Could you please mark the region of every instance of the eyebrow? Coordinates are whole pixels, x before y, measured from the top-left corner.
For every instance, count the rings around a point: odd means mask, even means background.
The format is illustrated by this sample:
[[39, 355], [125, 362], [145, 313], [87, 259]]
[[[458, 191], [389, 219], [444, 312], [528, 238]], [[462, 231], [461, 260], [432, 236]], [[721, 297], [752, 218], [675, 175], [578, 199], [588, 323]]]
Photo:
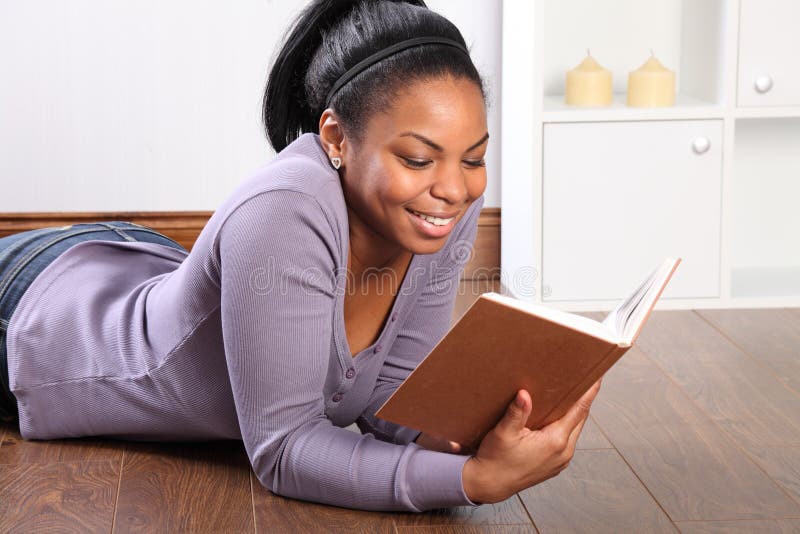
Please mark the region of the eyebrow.
[[[421, 135], [414, 132], [408, 131], [400, 134], [399, 137], [407, 136], [411, 136], [426, 144], [432, 148], [440, 152], [444, 152], [444, 148], [431, 140]], [[466, 151], [469, 151], [479, 146], [485, 142], [489, 139], [489, 134], [487, 131], [484, 136], [477, 142], [468, 148]]]

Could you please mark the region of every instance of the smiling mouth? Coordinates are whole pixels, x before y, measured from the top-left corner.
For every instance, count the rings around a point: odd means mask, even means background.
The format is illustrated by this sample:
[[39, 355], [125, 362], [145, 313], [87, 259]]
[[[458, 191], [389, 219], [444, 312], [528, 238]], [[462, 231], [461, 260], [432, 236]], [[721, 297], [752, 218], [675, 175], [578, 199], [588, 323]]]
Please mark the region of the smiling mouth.
[[451, 217], [446, 218], [442, 218], [424, 214], [420, 212], [407, 208], [407, 210], [416, 216], [428, 222], [437, 226], [443, 226], [448, 224], [455, 218], [457, 214]]

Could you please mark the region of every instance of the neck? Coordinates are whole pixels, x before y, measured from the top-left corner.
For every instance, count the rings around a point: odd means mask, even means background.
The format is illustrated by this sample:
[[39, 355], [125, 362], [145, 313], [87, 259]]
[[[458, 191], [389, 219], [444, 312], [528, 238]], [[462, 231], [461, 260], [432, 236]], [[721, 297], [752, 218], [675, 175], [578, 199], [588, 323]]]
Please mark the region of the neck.
[[380, 269], [395, 266], [401, 260], [412, 253], [397, 244], [388, 241], [361, 220], [355, 212], [348, 205], [349, 229], [349, 249], [350, 263], [349, 268], [352, 274], [358, 276], [368, 269]]

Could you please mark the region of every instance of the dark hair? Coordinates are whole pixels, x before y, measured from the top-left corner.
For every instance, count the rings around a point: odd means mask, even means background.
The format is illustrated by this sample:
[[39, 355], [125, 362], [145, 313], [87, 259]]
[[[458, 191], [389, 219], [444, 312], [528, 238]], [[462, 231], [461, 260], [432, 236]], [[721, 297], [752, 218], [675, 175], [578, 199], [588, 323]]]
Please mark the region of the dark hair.
[[[263, 119], [267, 137], [275, 150], [280, 151], [304, 132], [319, 133], [319, 118], [323, 111], [328, 91], [345, 71], [366, 57], [397, 42], [419, 36], [439, 36], [452, 39], [466, 46], [464, 39], [457, 27], [443, 16], [427, 8], [423, 0], [313, 0], [296, 18], [285, 34], [285, 41], [271, 68], [263, 99]], [[330, 103], [346, 133], [357, 143], [369, 118], [378, 110], [388, 108], [399, 90], [413, 81], [449, 76], [473, 80], [478, 86], [486, 103], [486, 86], [470, 57], [453, 47], [439, 44], [426, 44], [403, 50], [368, 67], [340, 89]]]

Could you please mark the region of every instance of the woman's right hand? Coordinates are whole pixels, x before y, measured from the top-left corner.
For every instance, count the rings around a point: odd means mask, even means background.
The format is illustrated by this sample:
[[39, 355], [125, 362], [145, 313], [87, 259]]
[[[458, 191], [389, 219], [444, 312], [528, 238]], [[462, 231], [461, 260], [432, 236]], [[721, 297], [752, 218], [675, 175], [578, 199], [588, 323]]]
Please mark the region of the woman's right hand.
[[567, 467], [574, 453], [576, 443], [588, 415], [591, 405], [599, 390], [602, 379], [601, 377], [561, 418], [537, 430], [531, 430], [524, 426], [533, 407], [529, 393], [525, 389], [518, 390], [516, 398], [510, 403], [504, 416], [482, 440], [476, 453], [468, 459], [463, 468], [462, 479], [464, 490], [470, 500], [483, 504], [501, 502], [520, 491], [557, 475]]

